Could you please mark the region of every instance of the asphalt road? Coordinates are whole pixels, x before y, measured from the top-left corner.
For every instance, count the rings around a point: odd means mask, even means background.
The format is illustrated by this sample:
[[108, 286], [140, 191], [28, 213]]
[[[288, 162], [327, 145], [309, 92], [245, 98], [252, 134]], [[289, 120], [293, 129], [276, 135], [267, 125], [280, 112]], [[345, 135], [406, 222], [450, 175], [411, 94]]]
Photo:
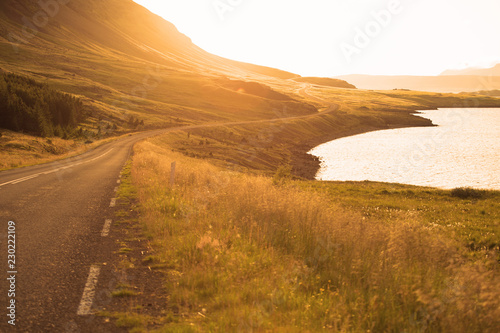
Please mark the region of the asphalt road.
[[[339, 106], [335, 105], [322, 112], [299, 116], [289, 116], [285, 114], [278, 118], [261, 120], [195, 125], [136, 134], [104, 145], [79, 156], [52, 163], [0, 172], [0, 332], [99, 332], [120, 331], [110, 325], [103, 329], [102, 322], [89, 315], [93, 300], [117, 279], [105, 264], [111, 260], [115, 246], [112, 239], [101, 236], [107, 220], [114, 218], [114, 209], [111, 203], [115, 195], [114, 189], [118, 186], [119, 174], [131, 153], [133, 145], [144, 138], [174, 130], [258, 123], [272, 123], [312, 117], [338, 110]], [[309, 98], [307, 86], [299, 92]], [[15, 309], [8, 309], [13, 300]]]
[[[0, 332], [89, 332], [102, 331], [89, 317], [85, 303], [81, 309], [82, 294], [88, 289], [90, 271], [96, 267], [102, 270], [101, 277], [111, 275], [102, 264], [111, 261], [113, 243], [110, 239], [101, 235], [106, 219], [113, 219], [114, 213], [110, 206], [121, 170], [130, 155], [134, 143], [159, 131], [129, 136], [101, 146], [80, 156], [53, 163], [0, 172]], [[13, 317], [6, 316], [12, 312], [11, 299], [15, 301], [15, 326], [8, 323]], [[15, 234], [15, 255], [13, 250], [14, 239]]]

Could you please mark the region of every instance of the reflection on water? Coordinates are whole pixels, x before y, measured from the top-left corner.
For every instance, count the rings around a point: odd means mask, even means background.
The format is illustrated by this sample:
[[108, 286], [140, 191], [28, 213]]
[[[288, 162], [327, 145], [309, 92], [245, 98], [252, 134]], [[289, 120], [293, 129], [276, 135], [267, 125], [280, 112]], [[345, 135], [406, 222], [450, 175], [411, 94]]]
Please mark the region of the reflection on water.
[[412, 128], [378, 131], [339, 139], [320, 145], [309, 152], [321, 159], [322, 166], [316, 177], [320, 180], [350, 180], [359, 181], [366, 180], [399, 183], [444, 188], [469, 187], [500, 190], [500, 109], [444, 109], [421, 112], [421, 116], [430, 119], [437, 127]]

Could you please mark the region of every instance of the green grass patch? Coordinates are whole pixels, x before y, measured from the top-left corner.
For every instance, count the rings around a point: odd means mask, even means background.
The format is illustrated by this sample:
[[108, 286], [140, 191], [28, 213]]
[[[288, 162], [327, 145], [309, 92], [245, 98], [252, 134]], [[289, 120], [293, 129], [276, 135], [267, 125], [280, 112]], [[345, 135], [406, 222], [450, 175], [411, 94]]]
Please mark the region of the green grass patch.
[[130, 297], [137, 296], [138, 294], [136, 291], [128, 289], [121, 289], [119, 290], [113, 291], [111, 294], [112, 297]]
[[131, 248], [123, 247], [125, 248], [122, 248], [117, 252], [121, 254], [126, 254], [133, 251]]
[[[285, 332], [324, 331], [360, 332], [365, 331], [475, 331], [494, 332], [498, 323], [500, 270], [498, 266], [499, 252], [499, 192], [491, 191], [480, 200], [456, 198], [449, 191], [411, 186], [365, 182], [310, 182], [290, 179], [287, 167], [280, 170], [275, 178], [246, 174], [219, 168], [203, 160], [190, 158], [171, 151], [165, 144], [164, 138], [155, 138], [136, 146], [132, 170], [141, 209], [141, 222], [145, 223], [153, 245], [166, 274], [164, 285], [169, 294], [169, 305], [181, 314], [178, 322], [165, 325], [165, 331], [192, 327], [197, 331], [281, 331]], [[167, 186], [172, 160], [177, 162], [176, 184], [172, 187]]]
[[116, 319], [116, 326], [124, 328], [129, 329], [129, 332], [143, 332], [149, 321], [151, 321], [151, 317], [144, 315], [140, 315], [136, 313], [103, 313], [102, 316], [104, 316]]
[[447, 237], [459, 241], [464, 247], [466, 254], [481, 257], [487, 255], [490, 250], [498, 251], [500, 247], [500, 192], [471, 189], [461, 189], [445, 190], [396, 184], [389, 184], [370, 182], [303, 182], [298, 185], [304, 189], [326, 194], [334, 201], [347, 209], [359, 211], [367, 218], [372, 218], [389, 222], [400, 219], [415, 218], [426, 228], [435, 232], [443, 233]]

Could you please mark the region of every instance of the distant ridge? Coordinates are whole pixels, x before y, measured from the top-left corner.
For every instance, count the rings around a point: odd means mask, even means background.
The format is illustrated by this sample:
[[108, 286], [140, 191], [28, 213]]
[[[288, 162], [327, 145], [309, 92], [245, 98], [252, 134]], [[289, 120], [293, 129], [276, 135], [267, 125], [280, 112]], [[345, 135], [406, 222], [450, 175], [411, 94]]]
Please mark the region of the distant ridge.
[[447, 70], [440, 74], [441, 76], [460, 75], [464, 75], [485, 76], [500, 76], [500, 63], [490, 68], [468, 68], [460, 70]]
[[345, 80], [353, 84], [359, 89], [383, 90], [402, 89], [406, 89], [418, 91], [425, 91], [443, 93], [475, 92], [482, 90], [493, 90], [500, 89], [500, 76], [455, 75], [427, 76], [387, 76], [365, 75], [347, 75], [336, 77], [339, 79]]
[[307, 83], [332, 87], [343, 88], [355, 89], [357, 88], [353, 85], [349, 83], [344, 80], [330, 78], [316, 77], [298, 77], [300, 78], [295, 78], [293, 79], [294, 81]]

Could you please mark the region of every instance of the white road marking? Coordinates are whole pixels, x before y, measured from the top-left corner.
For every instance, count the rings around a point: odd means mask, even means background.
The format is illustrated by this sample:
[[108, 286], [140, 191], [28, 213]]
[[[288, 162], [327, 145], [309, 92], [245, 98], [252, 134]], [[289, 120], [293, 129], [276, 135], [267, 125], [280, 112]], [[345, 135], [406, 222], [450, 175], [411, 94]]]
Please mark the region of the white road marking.
[[100, 266], [96, 265], [91, 265], [90, 271], [83, 293], [77, 312], [77, 315], [82, 316], [88, 315], [92, 314], [91, 309], [94, 297], [99, 274], [100, 274]]
[[116, 198], [112, 198], [109, 206], [111, 208], [116, 206]]
[[28, 176], [23, 178], [18, 179], [12, 182], [11, 184], [15, 184], [19, 183], [35, 178], [39, 176], [39, 174], [35, 174], [35, 175]]
[[1, 184], [0, 183], [0, 187], [10, 184], [15, 184], [28, 180], [35, 178], [41, 175], [45, 175], [57, 172], [66, 169], [86, 163], [88, 163], [98, 159], [106, 155], [114, 149], [115, 148], [111, 148], [111, 149], [99, 156], [89, 160], [81, 162], [76, 163], [46, 172], [42, 172], [28, 176], [20, 178]]
[[102, 230], [101, 235], [103, 237], [107, 237], [109, 234], [112, 221], [111, 219], [106, 219], [105, 222], [104, 226]]

